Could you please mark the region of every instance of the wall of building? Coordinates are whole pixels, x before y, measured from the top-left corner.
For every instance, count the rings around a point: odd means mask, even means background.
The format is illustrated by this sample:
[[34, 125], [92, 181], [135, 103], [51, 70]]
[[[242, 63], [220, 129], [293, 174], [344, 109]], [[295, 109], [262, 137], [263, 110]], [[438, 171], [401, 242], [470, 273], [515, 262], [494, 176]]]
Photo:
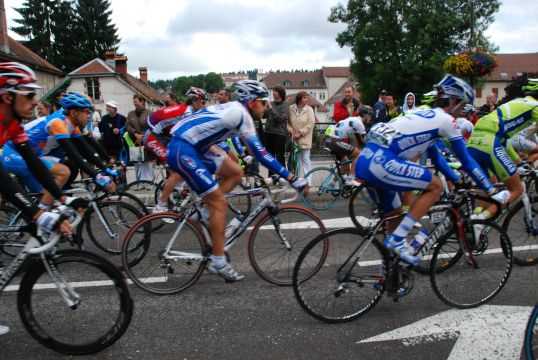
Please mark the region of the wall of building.
[[476, 97], [474, 103], [475, 107], [479, 107], [486, 103], [486, 98], [489, 93], [496, 93], [498, 100], [502, 99], [506, 94], [504, 90], [505, 87], [508, 86], [509, 82], [501, 81], [492, 81], [490, 82], [486, 82], [482, 89], [476, 91]]
[[350, 79], [343, 77], [325, 77], [325, 80], [327, 88], [328, 94], [328, 98], [324, 101], [326, 101], [336, 93], [344, 83], [345, 83]]
[[64, 78], [57, 75], [54, 75], [49, 73], [38, 71], [36, 71], [36, 75], [38, 82], [38, 84], [43, 88], [38, 91], [38, 97], [40, 98], [49, 91], [61, 81]]

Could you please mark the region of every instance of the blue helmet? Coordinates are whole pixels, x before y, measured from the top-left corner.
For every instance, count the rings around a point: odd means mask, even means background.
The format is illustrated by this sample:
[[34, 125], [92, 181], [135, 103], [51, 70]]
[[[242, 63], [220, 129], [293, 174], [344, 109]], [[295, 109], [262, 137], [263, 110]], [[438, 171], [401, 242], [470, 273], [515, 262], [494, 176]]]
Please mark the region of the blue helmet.
[[77, 93], [73, 92], [69, 92], [63, 96], [61, 102], [60, 100], [60, 104], [65, 110], [74, 109], [82, 109], [87, 108], [93, 111], [94, 110], [93, 106], [87, 97]]
[[249, 100], [254, 100], [258, 99], [265, 100], [269, 100], [269, 92], [267, 88], [263, 83], [253, 80], [242, 80], [233, 84], [234, 93], [238, 101], [245, 103]]
[[438, 93], [438, 97], [443, 98], [452, 98], [460, 100], [467, 104], [472, 104], [474, 101], [474, 91], [472, 87], [466, 82], [460, 78], [447, 74], [439, 83], [434, 86]]

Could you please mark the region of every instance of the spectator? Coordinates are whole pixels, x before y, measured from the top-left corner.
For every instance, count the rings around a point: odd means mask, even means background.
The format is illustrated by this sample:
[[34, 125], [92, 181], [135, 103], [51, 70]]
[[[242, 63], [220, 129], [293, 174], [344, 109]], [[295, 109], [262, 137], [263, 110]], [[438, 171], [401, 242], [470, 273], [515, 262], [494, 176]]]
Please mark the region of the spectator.
[[414, 93], [410, 92], [408, 92], [405, 97], [404, 100], [404, 104], [402, 108], [402, 112], [405, 114], [409, 113], [407, 112], [412, 112], [416, 110], [415, 100], [415, 96]]
[[390, 119], [387, 113], [387, 108], [385, 104], [385, 99], [387, 94], [387, 90], [382, 90], [380, 93], [378, 100], [374, 105], [374, 113], [372, 121], [372, 124], [374, 124], [382, 122], [386, 122]]
[[388, 118], [391, 119], [396, 117], [400, 114], [400, 110], [396, 104], [394, 100], [394, 96], [392, 94], [388, 93], [387, 93], [385, 97], [385, 103], [387, 111]]
[[[143, 136], [148, 127], [147, 121], [150, 111], [145, 106], [145, 99], [139, 95], [133, 95], [133, 103], [135, 110], [130, 111], [127, 116], [126, 123], [126, 130], [133, 139], [136, 145], [142, 146]], [[153, 181], [154, 177], [153, 161], [146, 161], [142, 163], [137, 163], [136, 168], [137, 179]]]
[[[282, 86], [278, 85], [273, 88], [273, 102], [267, 102], [267, 107], [264, 113], [264, 118], [266, 119], [265, 128], [265, 145], [267, 150], [276, 157], [276, 158], [281, 164], [285, 164], [285, 152], [287, 133], [287, 127], [289, 116], [289, 104], [285, 101], [286, 97], [286, 91]], [[271, 171], [268, 175], [272, 175]]]
[[304, 90], [296, 94], [295, 104], [292, 104], [289, 108], [289, 118], [287, 128], [289, 134], [291, 135], [292, 141], [296, 142], [302, 149], [299, 155], [300, 166], [302, 166], [303, 172], [305, 174], [311, 170], [310, 154], [310, 150], [312, 146], [312, 138], [315, 121], [314, 109], [308, 105], [308, 95]]
[[224, 88], [220, 90], [217, 96], [217, 100], [219, 104], [229, 103], [231, 96], [230, 90], [228, 88]]
[[49, 115], [51, 113], [52, 107], [50, 103], [46, 101], [42, 101], [38, 104], [37, 108], [38, 112], [38, 117], [41, 117]]
[[117, 161], [120, 152], [122, 148], [122, 143], [120, 131], [126, 124], [126, 120], [125, 116], [117, 112], [118, 106], [117, 101], [111, 100], [105, 104], [107, 114], [103, 116], [101, 121], [98, 126], [101, 133], [103, 146], [113, 159]]
[[333, 118], [334, 122], [338, 122], [352, 116], [357, 116], [358, 112], [358, 109], [360, 105], [359, 101], [353, 97], [354, 93], [354, 89], [352, 85], [344, 87], [344, 98], [340, 101], [335, 104]]
[[478, 115], [479, 117], [484, 116], [492, 112], [497, 109], [497, 98], [496, 94], [492, 93], [491, 93], [487, 95], [486, 100], [486, 104], [482, 105], [479, 109], [478, 111]]
[[179, 104], [179, 98], [173, 93], [169, 93], [165, 96], [165, 100], [164, 105], [167, 106], [174, 106]]

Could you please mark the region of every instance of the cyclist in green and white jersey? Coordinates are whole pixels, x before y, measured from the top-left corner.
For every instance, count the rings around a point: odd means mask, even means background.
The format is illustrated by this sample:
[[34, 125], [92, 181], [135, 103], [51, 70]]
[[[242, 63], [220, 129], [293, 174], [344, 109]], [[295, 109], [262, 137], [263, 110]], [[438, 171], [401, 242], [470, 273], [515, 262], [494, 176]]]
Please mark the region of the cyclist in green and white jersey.
[[532, 122], [531, 124], [519, 132], [508, 140], [507, 144], [511, 145], [526, 162], [532, 165], [538, 158], [538, 122]]
[[[533, 122], [538, 120], [538, 79], [529, 79], [522, 89], [526, 97], [512, 100], [500, 106], [493, 112], [479, 119], [475, 125], [473, 133], [468, 142], [469, 153], [484, 169], [489, 171], [506, 184], [510, 194], [509, 202], [513, 202], [523, 193], [523, 189], [518, 172], [518, 167], [524, 171], [528, 171], [528, 164], [522, 161], [512, 145], [506, 143], [508, 139], [516, 134]], [[480, 215], [486, 218], [494, 214], [495, 206], [493, 205]]]

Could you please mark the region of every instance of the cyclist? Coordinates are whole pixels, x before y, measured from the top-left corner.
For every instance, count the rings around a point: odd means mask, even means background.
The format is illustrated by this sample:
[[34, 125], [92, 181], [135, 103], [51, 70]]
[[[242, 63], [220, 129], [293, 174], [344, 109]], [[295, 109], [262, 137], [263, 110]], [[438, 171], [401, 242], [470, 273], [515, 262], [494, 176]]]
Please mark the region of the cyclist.
[[[95, 182], [108, 191], [115, 191], [115, 185], [107, 174], [111, 176], [117, 176], [117, 172], [109, 167], [106, 162], [99, 158], [93, 149], [84, 139], [80, 130], [80, 126], [84, 127], [93, 113], [93, 107], [87, 98], [74, 92], [70, 92], [64, 95], [60, 103], [63, 109], [43, 118], [39, 118], [25, 125], [25, 130], [36, 154], [51, 171], [60, 187], [65, 185], [70, 175], [69, 169], [63, 163], [66, 156], [77, 164], [83, 172], [94, 178]], [[8, 142], [3, 149], [2, 162], [7, 171], [11, 172], [21, 178], [30, 191], [37, 192], [42, 190], [41, 184], [35, 180], [29, 171], [29, 167], [15, 148], [13, 142]], [[39, 206], [47, 208], [52, 204], [52, 196], [46, 190]], [[86, 160], [100, 168], [103, 172], [99, 172], [89, 165]]]
[[[187, 99], [186, 103], [167, 107], [151, 113], [148, 119], [148, 123], [149, 127], [144, 135], [143, 142], [145, 147], [155, 155], [161, 164], [167, 164], [166, 155], [166, 148], [171, 138], [170, 131], [181, 119], [188, 115], [196, 112], [202, 108], [207, 100], [207, 96], [205, 90], [195, 87], [191, 87], [186, 94]], [[169, 175], [166, 181], [153, 212], [162, 212], [168, 210], [167, 203], [170, 196], [175, 187], [182, 188], [181, 178], [177, 172], [169, 168]], [[171, 219], [165, 219], [167, 223]]]
[[508, 140], [507, 143], [508, 146], [512, 146], [517, 153], [526, 157], [525, 161], [532, 165], [538, 158], [538, 122], [532, 122], [531, 124], [519, 132]]
[[[226, 262], [224, 248], [227, 201], [223, 195], [230, 191], [241, 181], [242, 173], [240, 166], [229, 158], [211, 150], [210, 147], [233, 135], [238, 134], [254, 156], [265, 166], [280, 176], [288, 179], [292, 186], [297, 189], [304, 188], [306, 181], [287, 171], [261, 144], [256, 132], [253, 118], [260, 119], [263, 114], [269, 93], [265, 85], [254, 80], [244, 80], [233, 84], [237, 101], [207, 107], [189, 116], [175, 126], [171, 131], [173, 138], [168, 146], [167, 158], [169, 165], [185, 179], [193, 191], [202, 197], [209, 210], [209, 222], [213, 251], [208, 269], [211, 273], [220, 275], [227, 281], [238, 281], [243, 279], [244, 275], [236, 271]], [[214, 172], [222, 178], [219, 186], [213, 178]]]
[[[373, 110], [370, 106], [360, 106], [358, 110], [359, 117], [350, 117], [335, 124], [328, 127], [325, 132], [326, 137], [323, 145], [333, 153], [340, 162], [350, 158], [355, 161], [360, 152], [360, 148], [364, 147], [365, 142], [363, 137], [366, 132], [365, 125], [371, 121]], [[355, 171], [354, 167], [355, 163], [354, 161], [351, 166], [349, 164], [342, 166], [342, 172], [345, 176], [345, 185], [350, 186], [360, 186], [355, 177]], [[345, 141], [355, 135], [357, 146]]]
[[[35, 73], [25, 65], [14, 62], [0, 63], [0, 145], [4, 145], [7, 141], [12, 141], [14, 147], [18, 150], [22, 157], [28, 164], [32, 173], [45, 187], [55, 197], [63, 203], [75, 207], [85, 207], [85, 201], [65, 196], [57, 185], [46, 167], [35, 155], [22, 125], [21, 121], [32, 117], [34, 108], [37, 104], [36, 90], [41, 88], [36, 83]], [[71, 234], [73, 230], [67, 221], [63, 220], [59, 214], [48, 212], [36, 206], [0, 164], [0, 180], [2, 184], [0, 191], [6, 199], [20, 210], [26, 221], [30, 222], [35, 221], [40, 228], [48, 232], [58, 229], [64, 233]], [[0, 335], [9, 332], [9, 327], [0, 325]], [[0, 270], [4, 266], [0, 260]]]
[[[512, 100], [500, 106], [494, 111], [482, 117], [476, 122], [473, 133], [468, 142], [469, 153], [480, 163], [483, 169], [491, 171], [498, 179], [505, 183], [510, 194], [509, 202], [515, 201], [524, 191], [518, 171], [523, 173], [529, 170], [529, 165], [521, 160], [513, 147], [509, 145], [505, 148], [507, 140], [538, 119], [538, 79], [528, 79], [522, 89], [526, 97]], [[478, 218], [487, 218], [495, 214], [496, 208], [492, 205], [479, 215]]]
[[385, 240], [384, 245], [390, 250], [394, 250], [405, 262], [416, 265], [419, 259], [413, 255], [413, 251], [405, 240], [411, 228], [428, 210], [438, 199], [442, 190], [441, 180], [424, 167], [411, 161], [419, 154], [426, 151], [435, 166], [454, 183], [460, 182], [459, 177], [448, 165], [435, 146], [430, 146], [435, 140], [444, 138], [448, 139], [457, 157], [461, 160], [463, 169], [484, 189], [491, 194], [494, 188], [485, 174], [467, 151], [460, 131], [456, 129], [454, 117], [458, 117], [464, 105], [474, 101], [473, 89], [465, 81], [447, 74], [435, 87], [437, 91], [437, 100], [434, 109], [418, 111], [393, 120], [388, 123], [377, 123], [366, 135], [367, 144], [357, 159], [356, 172], [357, 178], [363, 179], [368, 185], [372, 195], [380, 205], [385, 216], [389, 216], [401, 214], [402, 208], [398, 192], [413, 191], [421, 188], [422, 192], [411, 204], [408, 213], [396, 227], [397, 221], [390, 224], [392, 232]]

